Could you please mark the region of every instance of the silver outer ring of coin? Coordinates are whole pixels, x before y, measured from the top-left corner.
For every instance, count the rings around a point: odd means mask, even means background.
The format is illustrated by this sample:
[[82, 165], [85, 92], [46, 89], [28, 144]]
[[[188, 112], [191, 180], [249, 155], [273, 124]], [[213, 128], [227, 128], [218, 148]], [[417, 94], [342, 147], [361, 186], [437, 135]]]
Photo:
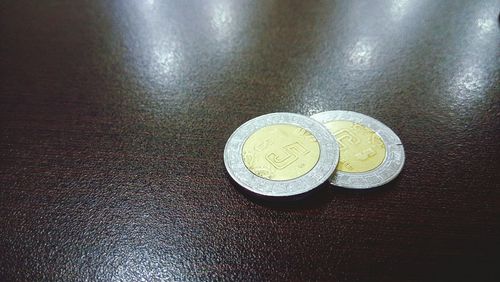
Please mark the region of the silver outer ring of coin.
[[355, 189], [365, 189], [377, 187], [385, 184], [396, 178], [401, 171], [405, 161], [405, 154], [403, 145], [400, 139], [391, 129], [381, 122], [375, 119], [360, 113], [349, 111], [328, 111], [313, 115], [312, 118], [324, 124], [333, 121], [351, 121], [368, 127], [378, 134], [382, 139], [386, 147], [386, 155], [382, 163], [376, 168], [367, 172], [357, 173], [342, 172], [337, 170], [332, 175], [330, 179], [330, 183], [336, 186]]
[[[339, 154], [339, 148], [337, 143], [326, 127], [317, 121], [302, 115], [290, 113], [273, 113], [257, 117], [248, 121], [235, 130], [235, 131], [229, 138], [226, 144], [224, 152], [224, 162], [227, 170], [231, 177], [242, 187], [254, 193], [258, 196], [271, 197], [287, 197], [299, 195], [310, 191], [325, 182], [331, 175], [338, 164]], [[297, 126], [306, 129], [316, 138], [320, 148], [320, 154], [319, 159], [315, 166], [308, 172], [304, 175], [291, 180], [285, 180], [279, 181], [262, 178], [252, 173], [245, 165], [242, 156], [242, 150], [245, 142], [255, 131], [264, 127], [278, 124], [288, 124]]]

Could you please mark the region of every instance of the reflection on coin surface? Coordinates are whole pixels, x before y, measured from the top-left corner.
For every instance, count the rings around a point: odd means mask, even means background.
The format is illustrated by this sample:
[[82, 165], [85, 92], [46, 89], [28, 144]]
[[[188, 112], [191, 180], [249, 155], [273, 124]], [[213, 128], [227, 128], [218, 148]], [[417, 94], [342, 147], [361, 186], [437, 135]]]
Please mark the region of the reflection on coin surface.
[[226, 145], [224, 153], [224, 161], [229, 174], [238, 184], [257, 195], [273, 197], [283, 197], [299, 195], [308, 192], [326, 181], [333, 172], [337, 164], [339, 152], [337, 143], [326, 127], [311, 118], [296, 114], [288, 113], [272, 113], [255, 118], [241, 125], [231, 136]]
[[315, 137], [308, 131], [296, 125], [282, 124], [277, 124], [264, 127], [252, 133], [243, 146], [243, 159], [246, 166], [251, 172], [263, 178], [271, 180], [290, 180], [302, 176], [308, 172], [315, 166], [319, 159], [320, 155], [320, 147]]
[[405, 158], [404, 149], [400, 140], [392, 130], [378, 120], [359, 113], [347, 111], [328, 111], [311, 116], [325, 125], [335, 137], [339, 145], [340, 151], [339, 163], [337, 169], [329, 180], [332, 184], [341, 187], [363, 189], [376, 187], [387, 183], [396, 177], [400, 172], [403, 166]]
[[386, 154], [386, 147], [381, 137], [378, 135], [371, 129], [363, 125], [349, 121], [339, 120], [341, 121], [331, 121], [324, 124], [334, 135], [340, 147], [340, 158], [337, 170], [345, 172], [366, 172], [376, 168], [384, 161]]

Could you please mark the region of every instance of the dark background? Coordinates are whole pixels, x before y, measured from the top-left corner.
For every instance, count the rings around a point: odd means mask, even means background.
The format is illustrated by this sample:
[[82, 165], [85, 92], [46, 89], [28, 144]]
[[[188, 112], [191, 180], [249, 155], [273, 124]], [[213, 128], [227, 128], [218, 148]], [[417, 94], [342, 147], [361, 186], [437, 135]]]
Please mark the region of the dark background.
[[[497, 280], [500, 263], [500, 148], [500, 62], [499, 1], [469, 1], [395, 0], [379, 1], [145, 1], [80, 1], [2, 1], [0, 5], [0, 258], [0, 281], [64, 281], [87, 280], [115, 281], [160, 280], [311, 280], [362, 281]], [[353, 191], [324, 185], [302, 202], [272, 204], [246, 197], [231, 181], [223, 165], [223, 148], [228, 137], [242, 123], [261, 114], [284, 111], [307, 115], [337, 109], [358, 111], [381, 120], [399, 135], [406, 148], [406, 165], [398, 178], [384, 187], [366, 191]]]

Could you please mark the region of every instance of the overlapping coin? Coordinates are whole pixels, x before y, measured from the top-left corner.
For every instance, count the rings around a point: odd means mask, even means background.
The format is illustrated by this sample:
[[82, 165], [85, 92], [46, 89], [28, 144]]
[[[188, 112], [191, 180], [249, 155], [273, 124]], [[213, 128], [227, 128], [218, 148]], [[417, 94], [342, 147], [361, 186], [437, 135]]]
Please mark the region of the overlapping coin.
[[368, 116], [359, 113], [348, 111], [329, 111], [316, 114], [311, 117], [325, 125], [335, 137], [339, 145], [340, 151], [340, 156], [339, 163], [336, 170], [329, 180], [333, 185], [348, 188], [363, 189], [376, 187], [387, 183], [395, 178], [401, 172], [405, 159], [405, 155], [402, 143], [396, 134], [388, 127], [381, 122]]
[[305, 116], [289, 113], [273, 113], [254, 118], [243, 124], [231, 135], [226, 144], [224, 152], [224, 162], [227, 170], [232, 178], [245, 189], [259, 196], [276, 198], [296, 196], [310, 191], [326, 181], [332, 174], [338, 163], [339, 155], [339, 149], [336, 141], [327, 128], [317, 121]]

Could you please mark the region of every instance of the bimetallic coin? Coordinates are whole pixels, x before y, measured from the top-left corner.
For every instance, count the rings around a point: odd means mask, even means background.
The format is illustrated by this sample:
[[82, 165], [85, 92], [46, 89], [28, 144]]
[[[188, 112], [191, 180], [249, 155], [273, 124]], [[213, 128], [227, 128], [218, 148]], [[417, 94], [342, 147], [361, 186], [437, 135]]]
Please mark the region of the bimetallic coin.
[[402, 143], [395, 133], [388, 127], [381, 122], [368, 116], [359, 113], [348, 111], [329, 111], [316, 114], [311, 117], [325, 125], [336, 139], [339, 145], [340, 151], [340, 156], [339, 163], [336, 170], [329, 180], [333, 185], [347, 188], [362, 189], [371, 188], [383, 185], [394, 179], [401, 172], [405, 159], [405, 155]]
[[232, 178], [244, 188], [260, 196], [275, 197], [286, 197], [299, 195], [307, 192], [315, 188], [327, 180], [333, 172], [338, 162], [339, 152], [337, 143], [326, 127], [320, 123], [308, 117], [290, 113], [273, 113], [254, 118], [241, 125], [230, 137], [227, 142], [224, 153], [224, 160], [226, 168]]

